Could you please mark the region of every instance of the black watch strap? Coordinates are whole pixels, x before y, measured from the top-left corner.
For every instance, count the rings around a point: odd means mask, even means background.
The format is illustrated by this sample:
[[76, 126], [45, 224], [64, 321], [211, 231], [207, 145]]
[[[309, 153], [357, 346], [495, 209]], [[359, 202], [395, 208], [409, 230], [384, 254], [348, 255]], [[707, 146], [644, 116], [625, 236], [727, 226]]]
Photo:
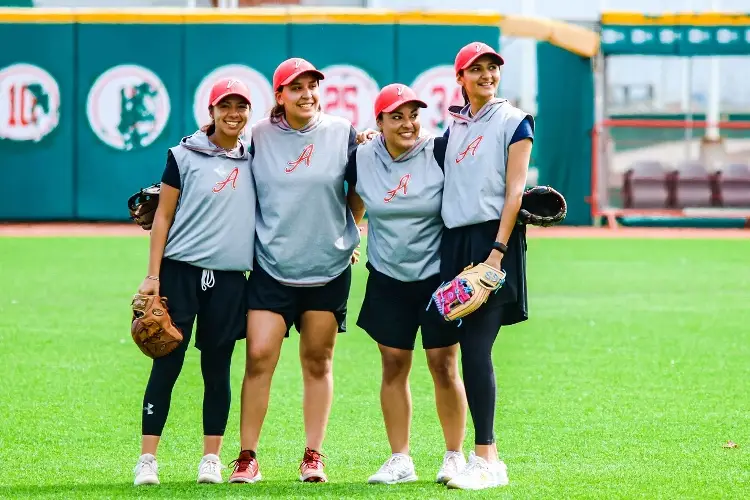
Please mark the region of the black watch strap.
[[497, 241], [495, 241], [492, 246], [493, 249], [498, 251], [503, 254], [506, 254], [507, 250], [507, 245]]

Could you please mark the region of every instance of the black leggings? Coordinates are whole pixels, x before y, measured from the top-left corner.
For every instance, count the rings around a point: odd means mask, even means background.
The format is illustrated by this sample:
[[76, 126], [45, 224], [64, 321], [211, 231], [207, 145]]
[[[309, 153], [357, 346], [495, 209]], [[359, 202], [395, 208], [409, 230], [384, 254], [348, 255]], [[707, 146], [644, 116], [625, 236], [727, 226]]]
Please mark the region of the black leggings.
[[[502, 266], [506, 273], [506, 282], [498, 292], [491, 295], [488, 301], [475, 312], [465, 317], [459, 328], [463, 375], [468, 404], [475, 430], [475, 445], [489, 445], [495, 442], [493, 430], [496, 398], [496, 383], [492, 360], [492, 347], [501, 327], [525, 321], [528, 317], [525, 253], [526, 249], [525, 226], [515, 226], [508, 241], [508, 251], [502, 261]], [[499, 221], [489, 221], [484, 223], [444, 230], [441, 246], [441, 280], [450, 281], [468, 265], [483, 262], [490, 253], [499, 228]]]
[[[230, 369], [233, 346], [218, 350], [201, 351], [201, 367], [204, 383], [203, 414], [203, 424], [204, 436], [223, 436], [227, 423], [231, 400]], [[168, 356], [154, 360], [143, 400], [142, 434], [161, 436], [168, 416], [173, 388], [181, 371], [185, 357], [186, 345], [184, 344]]]
[[481, 309], [473, 313], [480, 315], [474, 318], [466, 317], [459, 330], [465, 329], [460, 341], [462, 369], [469, 410], [473, 421], [475, 432], [475, 445], [489, 445], [495, 443], [494, 426], [496, 395], [496, 384], [492, 358], [492, 347], [499, 331], [500, 325], [490, 327], [489, 323], [500, 322], [495, 317], [501, 313], [497, 308], [487, 312], [495, 314], [484, 314]]
[[244, 296], [246, 281], [244, 273], [235, 271], [207, 271], [189, 264], [164, 258], [162, 262], [160, 273], [160, 293], [168, 298], [168, 304], [173, 321], [183, 334], [184, 340], [177, 349], [165, 357], [154, 360], [143, 400], [142, 419], [142, 434], [160, 436], [164, 428], [170, 407], [172, 391], [181, 371], [197, 318], [195, 346], [201, 353], [201, 367], [204, 383], [203, 416], [204, 435], [219, 436], [224, 434], [231, 402], [230, 377], [231, 358], [237, 339], [244, 338], [246, 326]]

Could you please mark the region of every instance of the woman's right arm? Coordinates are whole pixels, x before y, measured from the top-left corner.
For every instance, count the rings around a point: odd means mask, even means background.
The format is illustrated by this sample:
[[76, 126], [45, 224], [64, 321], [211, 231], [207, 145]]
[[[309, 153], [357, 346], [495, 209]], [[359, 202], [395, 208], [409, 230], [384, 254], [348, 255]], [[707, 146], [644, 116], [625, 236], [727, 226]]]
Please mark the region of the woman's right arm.
[[352, 213], [355, 222], [358, 226], [365, 214], [365, 206], [363, 200], [356, 191], [357, 177], [357, 149], [356, 145], [350, 151], [345, 173], [345, 180], [348, 186], [347, 198], [347, 204]]
[[366, 211], [364, 203], [362, 199], [356, 191], [356, 189], [354, 186], [350, 186], [349, 191], [347, 195], [347, 202], [350, 209], [352, 213], [354, 220], [357, 225], [361, 222], [364, 217]]
[[149, 255], [147, 275], [139, 289], [139, 293], [150, 294], [159, 294], [159, 280], [160, 268], [166, 244], [168, 234], [173, 222], [180, 193], [180, 189], [172, 185], [180, 186], [179, 171], [173, 156], [170, 151], [160, 188], [159, 201], [154, 217], [150, 237]]

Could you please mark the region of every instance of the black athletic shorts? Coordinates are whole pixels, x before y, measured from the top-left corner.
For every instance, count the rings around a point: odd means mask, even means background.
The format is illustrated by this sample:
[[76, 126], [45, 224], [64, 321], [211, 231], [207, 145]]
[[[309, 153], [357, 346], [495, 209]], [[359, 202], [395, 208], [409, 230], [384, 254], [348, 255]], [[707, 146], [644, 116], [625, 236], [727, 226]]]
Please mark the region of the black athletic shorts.
[[284, 319], [287, 329], [285, 337], [289, 337], [289, 331], [293, 325], [299, 333], [301, 329], [300, 321], [302, 314], [307, 311], [328, 311], [334, 314], [338, 327], [339, 334], [346, 331], [347, 302], [351, 285], [351, 266], [347, 266], [346, 270], [336, 278], [324, 285], [316, 286], [293, 286], [281, 284], [266, 272], [256, 261], [248, 279], [246, 290], [246, 309], [251, 310], [265, 310], [274, 312], [281, 315]]
[[[490, 295], [488, 301], [473, 313], [463, 318], [460, 330], [482, 328], [496, 331], [502, 326], [515, 324], [528, 319], [528, 308], [526, 270], [526, 226], [517, 224], [512, 232], [508, 242], [508, 250], [502, 261], [502, 268], [506, 273], [506, 281], [501, 289]], [[447, 282], [454, 278], [468, 265], [484, 262], [490, 254], [499, 229], [499, 219], [472, 225], [444, 230], [441, 245], [441, 279]]]
[[201, 350], [212, 350], [233, 346], [236, 341], [245, 338], [246, 324], [246, 310], [243, 299], [246, 286], [246, 277], [243, 271], [209, 271], [180, 261], [164, 258], [161, 263], [160, 276], [160, 295], [167, 298], [168, 310], [174, 322], [183, 332], [185, 346], [189, 343], [197, 316], [195, 347]]
[[455, 324], [446, 322], [440, 315], [435, 305], [430, 303], [432, 294], [441, 284], [440, 276], [436, 275], [416, 282], [404, 282], [397, 280], [378, 271], [368, 262], [366, 266], [369, 272], [364, 299], [356, 324], [367, 332], [376, 342], [387, 347], [405, 350], [414, 350], [418, 330], [421, 329], [422, 345], [424, 349], [447, 347], [458, 343], [458, 332]]

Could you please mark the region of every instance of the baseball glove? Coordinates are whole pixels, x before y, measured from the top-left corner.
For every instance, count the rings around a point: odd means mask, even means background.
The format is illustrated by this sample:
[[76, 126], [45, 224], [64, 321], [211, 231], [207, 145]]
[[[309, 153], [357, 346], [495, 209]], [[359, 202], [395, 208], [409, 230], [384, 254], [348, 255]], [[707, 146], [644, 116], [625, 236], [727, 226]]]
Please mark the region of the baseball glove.
[[565, 219], [567, 212], [567, 206], [565, 198], [557, 191], [549, 186], [535, 186], [525, 191], [522, 200], [522, 205], [517, 217], [518, 224], [523, 224], [546, 227], [552, 226], [560, 223]]
[[484, 263], [473, 266], [469, 265], [455, 278], [449, 282], [443, 284], [433, 293], [432, 300], [438, 308], [439, 312], [446, 321], [453, 321], [464, 317], [476, 310], [487, 301], [491, 293], [498, 291], [505, 283], [506, 272], [494, 268]]
[[139, 294], [134, 294], [131, 306], [133, 313], [131, 327], [131, 336], [136, 344], [144, 354], [151, 358], [157, 358], [165, 356], [178, 347], [183, 340], [183, 336], [180, 330], [173, 322], [167, 308], [167, 298], [156, 295]]
[[151, 230], [154, 217], [159, 202], [160, 186], [160, 182], [145, 188], [142, 188], [128, 199], [128, 207], [130, 214], [130, 218], [133, 220], [145, 230]]

